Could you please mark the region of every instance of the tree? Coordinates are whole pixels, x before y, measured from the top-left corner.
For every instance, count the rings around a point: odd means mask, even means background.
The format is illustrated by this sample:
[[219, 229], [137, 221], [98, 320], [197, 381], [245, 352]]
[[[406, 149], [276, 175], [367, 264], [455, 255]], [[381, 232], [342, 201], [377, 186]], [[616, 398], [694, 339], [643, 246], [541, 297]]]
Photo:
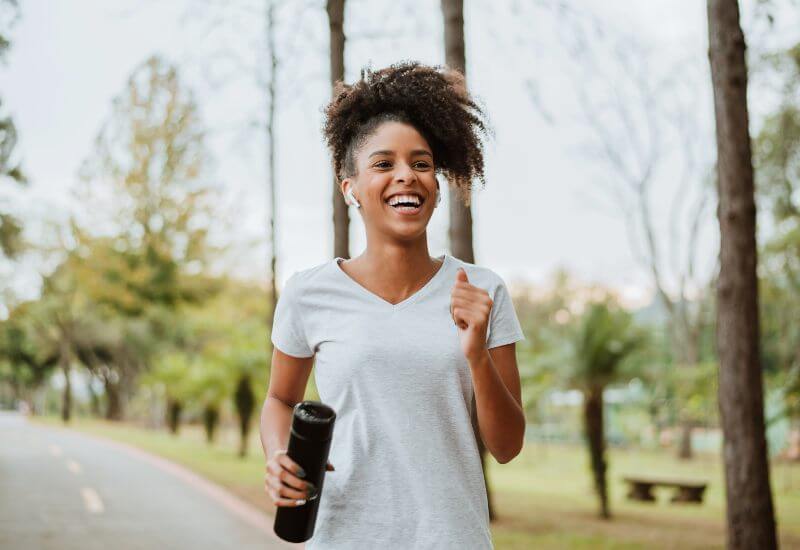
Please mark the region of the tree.
[[277, 211], [276, 198], [275, 157], [275, 116], [277, 96], [276, 90], [278, 71], [278, 58], [275, 45], [275, 0], [267, 0], [266, 13], [266, 37], [270, 69], [268, 78], [265, 83], [268, 100], [267, 113], [265, 128], [267, 133], [268, 155], [268, 185], [270, 200], [270, 235], [271, 243], [269, 260], [268, 264], [270, 277], [270, 306], [268, 322], [272, 325], [277, 304], [276, 271], [277, 241], [276, 224]]
[[[97, 137], [95, 153], [82, 165], [81, 176], [84, 184], [77, 196], [91, 207], [107, 207], [105, 218], [93, 212], [97, 225], [92, 232], [116, 235], [115, 247], [119, 250], [142, 251], [144, 260], [159, 267], [154, 282], [174, 282], [186, 273], [205, 273], [215, 255], [223, 251], [209, 243], [208, 233], [214, 219], [213, 203], [217, 199], [216, 190], [208, 179], [211, 161], [199, 108], [190, 91], [181, 83], [177, 68], [154, 55], [134, 69], [123, 92], [113, 100], [114, 110]], [[162, 288], [151, 298], [172, 305], [183, 299], [178, 289]]]
[[[216, 333], [214, 337], [207, 342], [206, 355], [219, 371], [225, 373], [226, 396], [232, 397], [240, 434], [239, 456], [243, 458], [247, 456], [249, 435], [256, 404], [256, 395], [253, 389], [253, 384], [268, 380], [268, 372], [271, 358], [264, 343], [264, 334], [268, 332], [267, 326], [262, 322], [265, 303], [252, 299], [255, 290], [246, 285], [230, 283], [225, 294], [219, 297], [205, 315], [212, 314]], [[247, 302], [247, 308], [240, 305]]]
[[535, 415], [537, 402], [555, 389], [569, 387], [580, 390], [583, 395], [583, 428], [595, 486], [598, 497], [600, 518], [611, 517], [607, 496], [603, 394], [606, 387], [615, 382], [625, 382], [634, 377], [641, 378], [651, 358], [652, 344], [648, 329], [637, 324], [632, 314], [622, 308], [614, 293], [600, 287], [579, 285], [564, 271], [558, 271], [547, 291], [534, 298], [520, 301], [520, 320], [531, 336], [520, 370], [526, 411]]
[[756, 230], [753, 172], [747, 103], [747, 71], [745, 59], [745, 40], [739, 21], [738, 0], [708, 0], [707, 7], [710, 62], [716, 120], [717, 152], [718, 217], [721, 237], [719, 279], [717, 293], [717, 344], [720, 361], [719, 398], [723, 430], [726, 489], [727, 543], [729, 548], [777, 548], [776, 532], [764, 427], [763, 388], [759, 344]]
[[240, 442], [239, 457], [245, 458], [247, 451], [247, 443], [251, 424], [251, 420], [255, 406], [255, 395], [252, 388], [249, 376], [242, 376], [239, 380], [234, 395], [234, 401], [239, 418], [240, 438]]
[[15, 306], [10, 312], [8, 318], [0, 322], [0, 383], [8, 384], [11, 388], [13, 400], [25, 400], [31, 405], [30, 409], [33, 414], [37, 414], [33, 393], [43, 385], [58, 361], [58, 355], [39, 345], [32, 315], [36, 302], [28, 302]]
[[195, 359], [189, 371], [189, 387], [187, 395], [192, 404], [201, 409], [206, 438], [209, 444], [213, 443], [216, 428], [219, 420], [221, 407], [225, 399], [230, 393], [230, 377], [226, 372], [224, 366], [205, 353]]
[[263, 344], [263, 327], [254, 321], [250, 320], [240, 323], [229, 335], [229, 342], [220, 358], [221, 363], [228, 372], [235, 376], [236, 384], [233, 396], [234, 403], [239, 422], [240, 441], [239, 456], [243, 458], [247, 455], [249, 434], [256, 403], [256, 397], [253, 387], [254, 380], [262, 382], [268, 379], [268, 371], [270, 363], [270, 357], [267, 353]]
[[[53, 288], [70, 288], [84, 306], [80, 313], [80, 323], [71, 340], [72, 351], [91, 376], [100, 380], [104, 387], [106, 402], [105, 418], [109, 420], [121, 420], [138, 374], [146, 370], [157, 349], [181, 330], [179, 317], [173, 306], [157, 301], [156, 296], [166, 297], [173, 291], [163, 288], [159, 282], [169, 288], [172, 283], [157, 274], [161, 272], [159, 265], [143, 261], [140, 253], [128, 249], [114, 237], [92, 237], [72, 223], [73, 236], [78, 245], [73, 248], [48, 278], [54, 282]], [[194, 282], [190, 279], [181, 283], [183, 300], [189, 298], [207, 283], [203, 280]]]
[[178, 435], [181, 417], [189, 393], [191, 358], [189, 354], [179, 351], [173, 351], [161, 354], [153, 361], [152, 368], [142, 378], [143, 384], [158, 388], [166, 398], [166, 422], [168, 429], [173, 435]]
[[622, 363], [644, 343], [643, 332], [634, 325], [632, 316], [607, 297], [600, 301], [589, 304], [585, 313], [578, 318], [568, 343], [569, 383], [583, 392], [583, 414], [584, 428], [595, 485], [599, 501], [599, 515], [606, 520], [611, 517], [607, 496], [604, 419], [603, 414], [604, 406], [603, 393], [606, 386], [620, 377]]
[[[218, 291], [217, 281], [209, 275], [213, 258], [224, 249], [211, 244], [208, 233], [215, 217], [212, 205], [216, 194], [207, 179], [210, 157], [205, 145], [205, 132], [196, 102], [181, 82], [176, 68], [157, 57], [150, 57], [134, 70], [123, 93], [114, 100], [114, 112], [97, 136], [95, 153], [82, 166], [83, 186], [78, 196], [93, 212], [92, 234], [76, 222], [72, 223], [74, 247], [70, 269], [78, 273], [80, 280], [90, 282], [83, 287], [93, 302], [107, 306], [130, 323], [144, 323], [155, 334], [165, 335], [179, 329], [181, 306], [202, 303]], [[122, 364], [108, 364], [107, 390], [112, 401], [119, 384], [123, 396], [130, 395], [137, 373], [147, 368], [149, 357], [143, 354], [139, 359]], [[107, 213], [105, 218], [95, 212]]]
[[188, 322], [183, 350], [192, 355], [190, 373], [191, 382], [185, 399], [187, 406], [199, 406], [202, 410], [210, 438], [223, 401], [232, 397], [240, 431], [239, 457], [247, 456], [248, 440], [256, 399], [252, 386], [254, 382], [268, 379], [269, 358], [263, 336], [268, 330], [265, 320], [265, 313], [269, 305], [267, 300], [252, 299], [261, 295], [259, 288], [231, 280], [227, 280], [222, 291], [212, 300], [187, 312]]
[[75, 342], [77, 335], [82, 329], [84, 313], [86, 309], [86, 302], [83, 295], [78, 290], [74, 278], [68, 276], [63, 276], [61, 272], [57, 271], [43, 279], [42, 297], [32, 305], [30, 315], [36, 334], [35, 345], [47, 355], [55, 358], [57, 366], [63, 374], [65, 383], [62, 395], [61, 418], [66, 423], [71, 419], [72, 405], [71, 372], [76, 359], [75, 352]]

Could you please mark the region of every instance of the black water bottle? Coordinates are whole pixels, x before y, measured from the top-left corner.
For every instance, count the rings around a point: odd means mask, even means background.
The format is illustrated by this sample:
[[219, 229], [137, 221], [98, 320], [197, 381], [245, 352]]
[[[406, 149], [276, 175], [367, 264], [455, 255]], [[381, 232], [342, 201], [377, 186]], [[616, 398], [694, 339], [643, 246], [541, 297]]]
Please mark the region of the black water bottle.
[[334, 410], [321, 402], [313, 401], [304, 401], [294, 405], [290, 437], [286, 455], [301, 466], [306, 474], [304, 480], [314, 484], [318, 489], [318, 496], [300, 506], [281, 506], [277, 508], [274, 525], [274, 532], [281, 538], [290, 542], [305, 542], [313, 536], [319, 502], [322, 497], [324, 479], [336, 414]]

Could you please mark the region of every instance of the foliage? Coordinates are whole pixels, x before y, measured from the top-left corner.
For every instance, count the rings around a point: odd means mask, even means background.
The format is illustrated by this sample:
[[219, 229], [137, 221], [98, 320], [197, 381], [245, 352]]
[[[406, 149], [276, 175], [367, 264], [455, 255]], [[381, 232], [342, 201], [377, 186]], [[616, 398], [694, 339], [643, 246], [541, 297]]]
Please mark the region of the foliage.
[[32, 301], [17, 306], [6, 320], [0, 321], [0, 381], [6, 382], [11, 386], [18, 397], [24, 397], [26, 392], [39, 386], [47, 377], [56, 363], [58, 357], [37, 343], [36, 332], [31, 315], [32, 309], [36, 306]]
[[759, 276], [763, 365], [770, 383], [779, 387], [785, 402], [785, 412], [795, 418], [800, 417], [800, 385], [796, 381], [800, 363], [800, 326], [797, 322], [797, 313], [800, 309], [800, 93], [800, 43], [787, 51], [767, 56], [778, 82], [780, 102], [775, 112], [766, 118], [760, 132], [754, 141], [754, 157], [759, 205], [771, 224], [772, 230], [760, 253]]
[[[207, 233], [214, 217], [212, 206], [216, 197], [206, 178], [210, 158], [205, 147], [205, 135], [197, 104], [180, 81], [177, 69], [154, 56], [135, 69], [125, 88], [114, 102], [113, 113], [97, 137], [95, 153], [84, 163], [81, 173], [85, 186], [78, 198], [92, 213], [93, 226], [85, 228], [73, 219], [69, 226], [71, 242], [53, 271], [45, 276], [40, 299], [28, 308], [37, 348], [57, 355], [66, 369], [77, 360], [105, 384], [110, 417], [122, 417], [122, 402], [135, 390], [136, 378], [158, 360], [154, 375], [169, 379], [190, 365], [193, 395], [205, 401], [221, 401], [224, 388], [212, 390], [219, 376], [209, 365], [213, 360], [195, 350], [202, 335], [192, 329], [189, 309], [203, 305], [220, 290], [224, 282], [211, 274], [211, 261], [221, 249], [212, 245]], [[176, 383], [174, 392], [190, 392]], [[104, 226], [101, 213], [108, 216]]]
[[[23, 172], [19, 163], [15, 158], [15, 153], [18, 137], [16, 126], [13, 120], [10, 116], [3, 113], [2, 104], [2, 98], [0, 98], [0, 183], [4, 180], [10, 180], [20, 184], [27, 184], [27, 179]], [[22, 251], [25, 245], [22, 237], [22, 224], [17, 218], [7, 212], [0, 212], [0, 254], [12, 259], [16, 258]], [[18, 5], [17, 0], [0, 0], [0, 61], [4, 61], [11, 44], [8, 31], [18, 16]]]
[[609, 298], [589, 304], [587, 311], [581, 316], [574, 327], [568, 353], [571, 359], [566, 374], [571, 384], [581, 389], [587, 389], [592, 386], [603, 387], [619, 379], [625, 374], [631, 375], [636, 374], [623, 370], [632, 363], [624, 363], [633, 353], [642, 347], [645, 341], [645, 333], [634, 324], [632, 315]]
[[[515, 305], [522, 325], [528, 338], [520, 352], [520, 374], [526, 411], [529, 417], [538, 418], [537, 405], [545, 394], [555, 389], [583, 388], [592, 383], [608, 383], [614, 380], [626, 381], [638, 377], [654, 383], [663, 378], [665, 366], [657, 344], [662, 341], [652, 335], [658, 333], [653, 327], [639, 326], [632, 315], [620, 307], [617, 299], [609, 290], [594, 286], [579, 285], [565, 271], [555, 273], [548, 291], [538, 298], [518, 299]], [[621, 362], [619, 370], [610, 371], [613, 360], [625, 354], [626, 360]], [[620, 339], [610, 339], [611, 335], [617, 335]], [[637, 354], [629, 353], [635, 347]]]
[[168, 400], [183, 401], [194, 415], [209, 407], [220, 408], [225, 400], [231, 397], [238, 381], [244, 375], [256, 380], [263, 380], [267, 378], [268, 360], [266, 341], [266, 317], [267, 301], [262, 290], [257, 287], [231, 279], [217, 281], [220, 292], [201, 305], [183, 307], [177, 319], [181, 326], [173, 328], [174, 337], [154, 359], [153, 368], [142, 380], [145, 385], [162, 387]]

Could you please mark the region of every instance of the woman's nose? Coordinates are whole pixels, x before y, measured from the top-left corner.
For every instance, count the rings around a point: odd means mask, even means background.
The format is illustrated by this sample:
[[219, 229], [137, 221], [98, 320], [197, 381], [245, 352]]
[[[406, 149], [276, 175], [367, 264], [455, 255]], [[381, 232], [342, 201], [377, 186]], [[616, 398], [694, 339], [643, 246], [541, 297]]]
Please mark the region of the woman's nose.
[[398, 164], [395, 173], [395, 180], [399, 182], [403, 182], [407, 183], [412, 182], [416, 180], [416, 175], [414, 171], [411, 167], [406, 164]]

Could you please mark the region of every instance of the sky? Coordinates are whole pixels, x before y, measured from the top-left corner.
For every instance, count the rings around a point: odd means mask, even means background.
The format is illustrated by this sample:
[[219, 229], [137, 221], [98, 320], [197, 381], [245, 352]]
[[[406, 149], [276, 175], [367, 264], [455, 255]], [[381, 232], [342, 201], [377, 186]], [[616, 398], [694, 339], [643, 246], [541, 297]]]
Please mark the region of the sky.
[[[636, 91], [625, 84], [634, 72], [647, 82], [676, 79], [663, 97], [665, 106], [679, 109], [692, 129], [692, 140], [665, 137], [649, 204], [664, 257], [686, 258], [686, 221], [677, 224], [675, 243], [668, 240], [675, 198], [692, 197], [714, 156], [713, 111], [707, 63], [705, 3], [698, 0], [543, 2], [468, 0], [465, 7], [467, 78], [471, 92], [483, 103], [495, 133], [486, 146], [486, 187], [473, 195], [475, 263], [492, 268], [513, 286], [523, 282], [543, 286], [556, 268], [566, 268], [580, 279], [615, 287], [632, 304], [648, 302], [653, 290], [649, 271], [635, 256], [638, 233], [627, 230], [635, 222], [609, 191], [623, 184], [619, 174], [600, 159], [596, 140], [578, 99], [583, 96], [600, 125], [635, 166], [638, 146], [647, 151], [647, 140], [604, 115], [606, 106]], [[261, 1], [25, 0], [11, 34], [12, 48], [0, 78], [4, 110], [13, 116], [20, 135], [18, 151], [31, 183], [25, 190], [4, 190], [2, 202], [26, 221], [26, 237], [35, 242], [53, 242], [52, 224], [63, 223], [71, 213], [89, 225], [100, 215], [71, 198], [81, 163], [92, 154], [94, 140], [130, 73], [150, 55], [159, 54], [179, 66], [183, 81], [194, 91], [207, 125], [214, 170], [209, 176], [224, 192], [219, 215], [233, 221], [233, 230], [216, 236], [233, 247], [224, 268], [246, 277], [265, 278], [268, 248], [265, 137], [260, 125], [266, 100], [256, 84], [265, 63]], [[329, 97], [327, 20], [320, 0], [291, 0], [278, 9], [278, 52], [279, 56], [276, 151], [278, 286], [294, 272], [325, 262], [332, 256], [333, 238], [329, 156], [321, 136], [322, 110]], [[408, 58], [436, 65], [445, 62], [439, 0], [404, 0], [391, 3], [347, 0], [345, 79], [351, 83], [365, 64], [377, 68]], [[36, 254], [15, 266], [3, 265], [1, 274], [20, 296], [35, 296], [40, 272], [48, 268]], [[712, 203], [704, 216], [696, 253], [700, 284], [709, 277], [716, 262], [718, 238]], [[447, 192], [428, 228], [429, 252], [436, 257], [447, 250]], [[351, 208], [351, 256], [357, 256], [366, 245], [361, 217]], [[758, 34], [757, 40], [800, 39], [781, 17], [779, 28]], [[578, 39], [595, 19], [603, 32], [582, 45]], [[664, 259], [667, 283], [673, 287], [681, 268], [671, 270]], [[646, 119], [632, 107], [632, 126], [646, 128]], [[687, 179], [683, 161], [691, 156], [698, 165]], [[755, 3], [743, 2], [745, 31]], [[549, 8], [559, 3], [578, 7], [572, 12]], [[755, 120], [768, 102], [752, 105]], [[634, 70], [619, 61], [633, 58]]]

